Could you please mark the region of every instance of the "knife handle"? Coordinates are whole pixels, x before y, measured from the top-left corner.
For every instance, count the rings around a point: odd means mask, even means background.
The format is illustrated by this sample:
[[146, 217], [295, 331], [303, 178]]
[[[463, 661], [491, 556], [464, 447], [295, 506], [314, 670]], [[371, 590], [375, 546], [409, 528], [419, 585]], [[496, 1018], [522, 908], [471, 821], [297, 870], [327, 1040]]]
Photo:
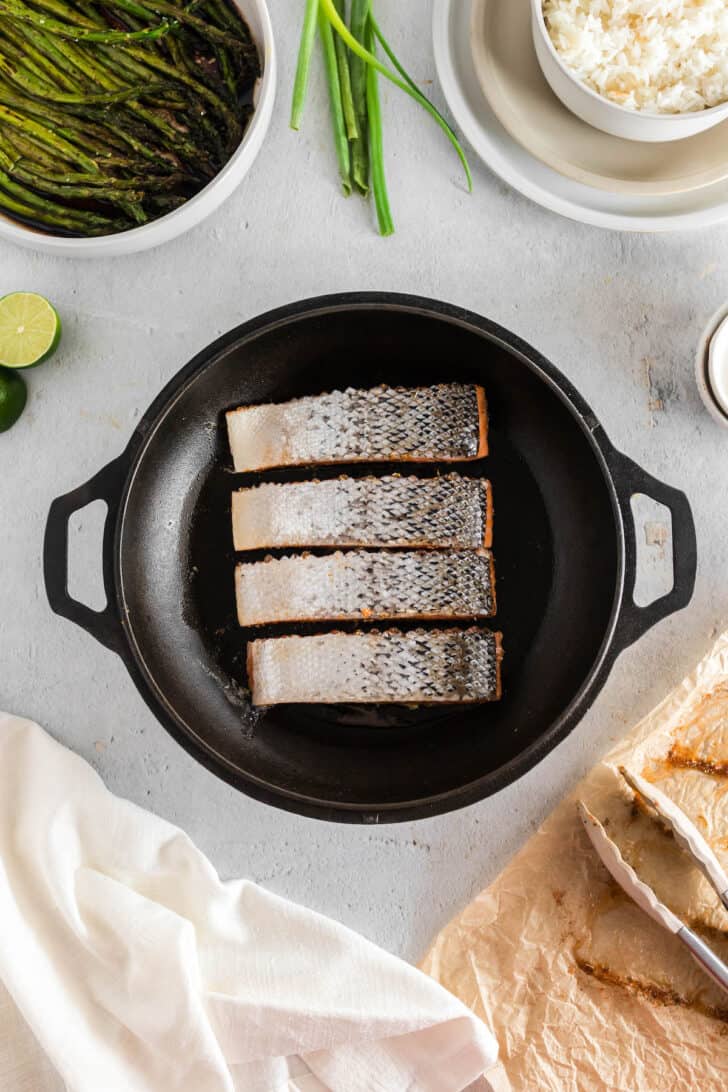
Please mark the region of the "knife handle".
[[695, 960], [716, 984], [728, 994], [728, 967], [688, 926], [683, 926], [677, 933], [678, 937], [688, 949]]

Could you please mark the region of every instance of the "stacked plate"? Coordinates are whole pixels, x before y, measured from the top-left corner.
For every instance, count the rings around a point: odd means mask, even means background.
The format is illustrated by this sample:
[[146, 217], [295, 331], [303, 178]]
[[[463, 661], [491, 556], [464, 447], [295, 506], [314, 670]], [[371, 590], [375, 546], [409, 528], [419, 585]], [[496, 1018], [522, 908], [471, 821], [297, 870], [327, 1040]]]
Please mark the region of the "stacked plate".
[[434, 0], [434, 48], [440, 82], [454, 118], [479, 156], [491, 169], [520, 192], [549, 209], [585, 223], [622, 230], [663, 231], [710, 225], [728, 218], [728, 121], [694, 137], [662, 143], [645, 143], [621, 139], [595, 129], [572, 114], [552, 92], [541, 71], [533, 44], [530, 0]]

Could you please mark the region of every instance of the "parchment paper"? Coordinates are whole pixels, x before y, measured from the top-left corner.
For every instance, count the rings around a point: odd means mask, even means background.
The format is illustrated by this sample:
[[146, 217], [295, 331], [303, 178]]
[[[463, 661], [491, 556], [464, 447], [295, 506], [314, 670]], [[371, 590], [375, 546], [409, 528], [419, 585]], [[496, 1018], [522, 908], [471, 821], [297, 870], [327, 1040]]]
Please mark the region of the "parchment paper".
[[728, 1089], [728, 998], [704, 975], [676, 939], [657, 926], [626, 897], [597, 858], [576, 815], [575, 801], [581, 797], [601, 819], [629, 862], [679, 916], [697, 930], [724, 960], [728, 960], [728, 917], [713, 890], [668, 833], [644, 815], [616, 770], [623, 763], [657, 784], [698, 824], [724, 865], [728, 865], [728, 631], [694, 672], [623, 740], [558, 807], [492, 885], [437, 936], [422, 967], [473, 1009], [493, 1030], [499, 1041], [504, 1074], [493, 1087], [560, 1092], [724, 1092]]

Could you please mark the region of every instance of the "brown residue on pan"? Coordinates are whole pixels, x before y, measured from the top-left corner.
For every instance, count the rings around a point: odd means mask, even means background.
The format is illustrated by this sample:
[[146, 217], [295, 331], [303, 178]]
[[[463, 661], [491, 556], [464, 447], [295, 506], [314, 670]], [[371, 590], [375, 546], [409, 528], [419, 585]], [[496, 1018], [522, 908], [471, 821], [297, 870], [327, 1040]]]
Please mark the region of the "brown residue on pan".
[[728, 1008], [706, 1005], [696, 1000], [690, 1000], [671, 988], [644, 982], [629, 976], [618, 975], [607, 967], [587, 960], [574, 953], [575, 962], [581, 972], [603, 984], [621, 989], [630, 994], [644, 999], [654, 1005], [686, 1008], [709, 1018], [728, 1024]]
[[728, 777], [728, 761], [708, 759], [700, 756], [679, 744], [673, 744], [667, 756], [667, 761], [672, 767], [696, 770], [705, 774], [720, 777]]

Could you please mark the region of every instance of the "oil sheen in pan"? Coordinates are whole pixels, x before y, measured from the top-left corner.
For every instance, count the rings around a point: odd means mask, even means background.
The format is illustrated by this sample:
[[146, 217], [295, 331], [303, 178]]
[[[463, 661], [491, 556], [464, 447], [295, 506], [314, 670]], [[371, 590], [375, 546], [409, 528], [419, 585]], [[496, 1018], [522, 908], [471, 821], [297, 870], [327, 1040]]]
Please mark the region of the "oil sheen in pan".
[[[246, 648], [249, 639], [288, 633], [290, 627], [262, 626], [248, 631], [237, 622], [234, 586], [234, 566], [242, 555], [236, 555], [232, 546], [230, 503], [233, 489], [266, 481], [282, 482], [332, 478], [344, 474], [357, 477], [401, 472], [401, 464], [361, 464], [355, 467], [303, 467], [241, 475], [232, 474], [223, 418], [220, 422], [217, 457], [198, 495], [190, 534], [188, 563], [189, 581], [185, 613], [189, 624], [197, 628], [216, 661], [238, 687], [247, 687]], [[499, 433], [491, 444], [489, 455], [462, 468], [468, 476], [489, 478], [494, 486], [494, 550], [497, 578], [498, 612], [488, 625], [503, 632], [503, 688], [507, 696], [509, 669], [517, 669], [539, 626], [548, 598], [553, 570], [553, 552], [546, 508], [529, 469], [503, 433]], [[301, 714], [289, 719], [302, 730], [315, 736], [318, 724], [326, 737], [332, 724], [347, 727], [350, 742], [359, 744], [371, 728], [388, 728], [395, 742], [424, 724], [458, 720], [453, 708], [391, 705], [316, 705], [291, 707]], [[410, 464], [408, 472], [425, 477], [453, 470], [450, 464]], [[263, 550], [244, 554], [247, 560], [259, 560], [268, 555], [281, 556], [291, 550]], [[329, 624], [297, 624], [295, 631], [303, 634], [327, 631]], [[364, 628], [362, 621], [337, 623], [335, 628], [346, 631]], [[400, 629], [421, 628], [421, 621], [396, 623]], [[534, 550], [533, 528], [538, 528], [539, 549]], [[499, 479], [509, 482], [507, 488], [499, 489]], [[519, 620], [509, 627], [509, 617]]]

